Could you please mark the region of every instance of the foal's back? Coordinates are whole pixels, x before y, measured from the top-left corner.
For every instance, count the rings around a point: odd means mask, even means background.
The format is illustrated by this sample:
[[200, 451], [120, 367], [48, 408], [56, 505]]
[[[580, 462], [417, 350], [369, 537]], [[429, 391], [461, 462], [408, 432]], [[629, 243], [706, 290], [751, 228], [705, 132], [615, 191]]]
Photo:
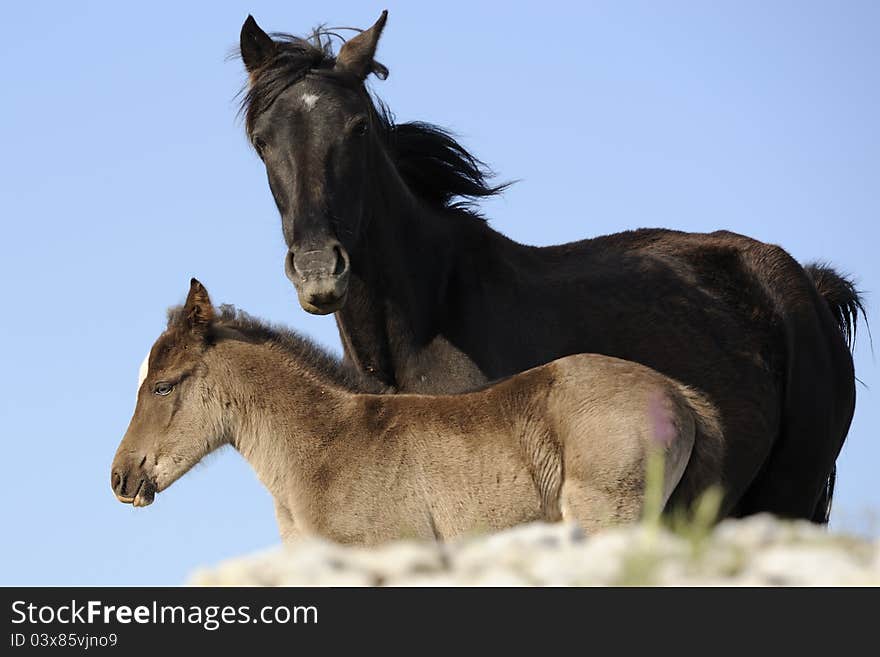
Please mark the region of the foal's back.
[[[530, 461], [523, 448], [523, 438], [529, 433], [527, 409], [532, 397], [537, 398], [537, 386], [521, 385], [522, 393], [515, 393], [504, 383], [478, 391], [450, 396], [407, 395], [360, 395], [355, 398], [353, 416], [363, 418], [363, 429], [330, 456], [327, 463], [328, 484], [319, 494], [322, 507], [315, 515], [318, 532], [343, 542], [375, 543], [394, 538], [447, 539], [467, 533], [492, 531], [547, 517], [542, 508], [540, 490], [530, 472]], [[527, 380], [536, 377], [528, 372]]]
[[471, 532], [494, 530], [537, 519], [548, 521], [571, 519], [590, 529], [637, 519], [642, 509], [646, 460], [653, 448], [666, 454], [665, 500], [669, 498], [682, 476], [703, 423], [680, 384], [638, 364], [598, 355], [577, 355], [560, 359], [467, 394], [444, 396], [414, 395], [360, 395], [354, 398], [355, 414], [367, 423], [327, 464], [331, 482], [322, 491], [321, 531], [345, 542], [372, 543], [400, 536], [446, 539]]

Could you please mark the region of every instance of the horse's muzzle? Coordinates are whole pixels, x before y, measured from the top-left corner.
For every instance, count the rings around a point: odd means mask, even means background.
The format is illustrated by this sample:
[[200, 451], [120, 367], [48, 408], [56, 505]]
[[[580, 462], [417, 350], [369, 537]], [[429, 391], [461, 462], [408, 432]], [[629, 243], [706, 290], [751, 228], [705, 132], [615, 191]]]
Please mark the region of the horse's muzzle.
[[287, 276], [296, 287], [300, 303], [304, 310], [313, 314], [324, 315], [332, 313], [340, 309], [344, 304], [347, 296], [350, 273], [349, 258], [347, 252], [337, 241], [321, 249], [301, 250], [294, 248], [290, 249], [285, 260], [285, 272]]

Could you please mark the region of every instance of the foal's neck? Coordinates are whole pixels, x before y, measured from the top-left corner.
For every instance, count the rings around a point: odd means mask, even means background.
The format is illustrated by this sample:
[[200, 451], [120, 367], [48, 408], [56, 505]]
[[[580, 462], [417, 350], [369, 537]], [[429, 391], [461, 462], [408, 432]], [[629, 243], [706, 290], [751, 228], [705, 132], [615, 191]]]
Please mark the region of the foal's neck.
[[213, 349], [210, 366], [216, 373], [214, 379], [223, 418], [222, 423], [227, 429], [229, 442], [249, 461], [261, 481], [277, 500], [288, 498], [293, 490], [306, 484], [313, 469], [319, 465], [322, 452], [326, 452], [336, 437], [343, 434], [343, 425], [351, 419], [349, 410], [354, 393], [344, 389], [316, 370], [300, 362], [283, 348], [273, 343], [255, 343], [231, 339], [219, 342]]

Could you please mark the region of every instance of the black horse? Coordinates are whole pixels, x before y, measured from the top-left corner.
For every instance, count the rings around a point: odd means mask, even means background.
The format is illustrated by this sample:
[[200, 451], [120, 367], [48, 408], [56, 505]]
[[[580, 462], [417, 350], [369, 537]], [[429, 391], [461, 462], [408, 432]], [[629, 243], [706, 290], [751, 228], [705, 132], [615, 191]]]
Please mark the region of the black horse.
[[726, 440], [721, 479], [726, 491], [724, 514], [741, 515], [762, 511], [827, 522], [835, 461], [847, 434], [855, 405], [854, 367], [849, 348], [862, 303], [852, 283], [825, 266], [802, 267], [781, 248], [729, 232], [693, 234], [661, 229], [643, 229], [545, 248], [520, 245], [489, 227], [468, 201], [494, 195], [502, 189], [488, 184], [484, 166], [443, 130], [423, 123], [395, 124], [385, 106], [371, 98], [363, 83], [369, 74], [388, 75], [374, 57], [386, 13], [373, 26], [345, 43], [334, 58], [326, 31], [305, 39], [284, 35], [267, 36], [250, 16], [242, 27], [240, 53], [250, 78], [244, 104], [247, 134], [265, 164], [289, 249], [284, 265], [305, 310], [320, 314], [335, 312], [347, 360], [396, 391], [457, 392], [575, 353], [594, 352], [640, 362], [707, 393], [721, 410]]

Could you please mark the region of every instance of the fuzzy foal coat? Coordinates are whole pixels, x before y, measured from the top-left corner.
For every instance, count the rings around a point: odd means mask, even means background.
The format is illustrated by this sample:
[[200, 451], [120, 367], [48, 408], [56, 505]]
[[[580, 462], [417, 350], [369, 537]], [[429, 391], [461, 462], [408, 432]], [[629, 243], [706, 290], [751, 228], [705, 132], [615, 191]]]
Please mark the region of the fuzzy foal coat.
[[715, 409], [697, 393], [643, 366], [598, 355], [577, 355], [561, 359], [469, 393], [449, 396], [372, 394], [358, 391], [358, 384], [339, 369], [341, 365], [296, 336], [226, 312], [224, 320], [203, 320], [214, 313], [205, 306], [201, 313], [186, 309], [172, 316], [168, 329], [154, 345], [132, 422], [114, 458], [112, 484], [119, 500], [141, 506], [180, 477], [208, 452], [229, 442], [249, 461], [274, 498], [283, 539], [312, 533], [343, 542], [371, 544], [400, 537], [446, 539], [471, 532], [499, 529], [527, 521], [571, 519], [590, 529], [639, 518], [642, 511], [646, 458], [656, 448], [665, 454], [663, 502], [683, 490], [697, 491], [714, 482], [721, 436]]

